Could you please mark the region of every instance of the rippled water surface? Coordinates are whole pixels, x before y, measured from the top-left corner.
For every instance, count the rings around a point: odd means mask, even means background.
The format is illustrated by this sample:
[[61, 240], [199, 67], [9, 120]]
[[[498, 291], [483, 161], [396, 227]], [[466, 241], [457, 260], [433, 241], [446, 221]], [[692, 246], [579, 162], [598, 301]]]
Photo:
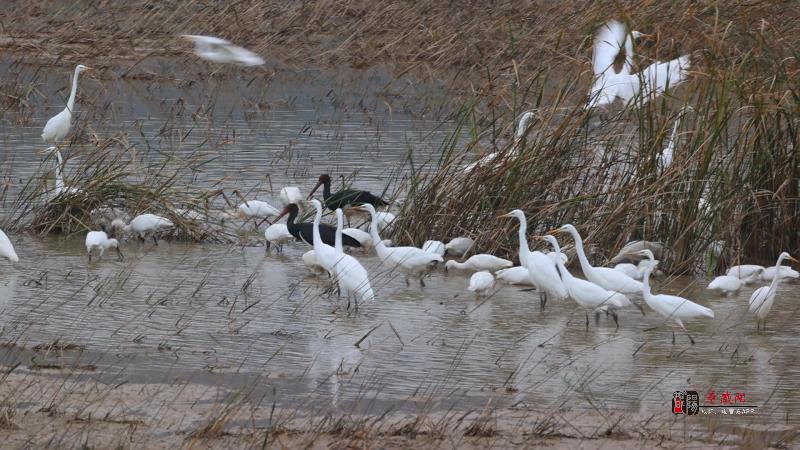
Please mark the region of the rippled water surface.
[[[169, 382], [187, 380], [236, 388], [258, 380], [256, 390], [286, 406], [310, 405], [376, 413], [388, 410], [470, 410], [485, 407], [561, 407], [663, 413], [675, 389], [745, 393], [748, 403], [763, 406], [755, 421], [794, 421], [800, 402], [794, 391], [800, 379], [796, 327], [799, 322], [797, 281], [782, 283], [766, 332], [757, 333], [745, 307], [753, 286], [728, 299], [705, 291], [703, 279], [677, 278], [659, 280], [656, 292], [679, 293], [713, 309], [717, 318], [689, 323], [696, 346], [680, 331], [673, 346], [669, 327], [650, 309], [644, 318], [635, 310], [621, 311], [619, 330], [604, 315], [586, 331], [584, 313], [570, 301], [552, 301], [540, 312], [537, 294], [500, 284], [487, 299], [476, 300], [467, 290], [468, 274], [436, 271], [423, 289], [385, 272], [376, 256], [353, 253], [369, 270], [377, 301], [362, 306], [358, 315], [344, 310], [344, 302], [326, 292], [327, 280], [312, 275], [299, 258], [309, 248], [289, 243], [281, 255], [262, 246], [229, 246], [175, 242], [124, 243], [125, 261], [110, 256], [88, 265], [81, 237], [12, 235], [22, 260], [17, 264], [0, 263], [1, 341], [17, 345], [7, 347], [4, 362], [30, 364], [30, 348], [57, 340], [86, 347], [79, 361], [95, 368], [92, 376], [115, 381]], [[227, 177], [227, 184], [272, 202], [278, 188], [288, 183], [310, 189], [318, 173], [352, 174], [358, 186], [380, 192], [409, 170], [409, 151], [418, 162], [432, 161], [449, 128], [414, 111], [391, 111], [382, 107], [368, 114], [331, 96], [337, 82], [308, 76], [295, 83], [274, 80], [270, 85], [270, 107], [249, 118], [234, 92], [221, 96], [216, 103], [218, 121], [199, 133], [188, 112], [166, 139], [158, 134], [177, 98], [183, 98], [186, 111], [204, 103], [196, 86], [158, 90], [143, 84], [111, 84], [94, 105], [119, 98], [106, 115], [117, 121], [96, 127], [98, 133], [126, 132], [132, 144], [189, 152], [206, 138], [231, 140], [218, 148], [219, 156], [195, 182]], [[19, 126], [7, 115], [2, 123], [4, 175], [9, 182], [9, 199], [41, 161], [39, 132], [51, 109], [41, 109], [41, 114]], [[81, 124], [92, 127], [91, 114], [83, 113]]]

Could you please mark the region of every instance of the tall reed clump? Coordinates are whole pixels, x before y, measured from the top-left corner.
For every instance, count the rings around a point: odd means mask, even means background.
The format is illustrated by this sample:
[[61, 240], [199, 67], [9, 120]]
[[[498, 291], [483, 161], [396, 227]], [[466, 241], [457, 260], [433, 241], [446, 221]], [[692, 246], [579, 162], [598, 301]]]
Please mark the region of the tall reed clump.
[[[800, 46], [763, 31], [739, 32], [754, 34], [753, 48], [735, 58], [710, 44], [701, 52], [693, 52], [693, 80], [646, 104], [616, 105], [601, 111], [583, 109], [588, 84], [575, 82], [580, 74], [562, 66], [541, 69], [523, 85], [517, 83], [502, 103], [496, 101], [482, 109], [478, 99], [460, 113], [453, 136], [442, 145], [440, 168], [428, 176], [419, 172], [400, 217], [398, 237], [418, 244], [427, 239], [469, 235], [478, 239], [479, 249], [513, 257], [517, 249], [516, 224], [496, 217], [516, 207], [525, 210], [534, 233], [544, 233], [553, 227], [570, 222], [580, 229], [586, 241], [602, 251], [598, 261], [613, 255], [629, 240], [642, 239], [663, 242], [668, 250], [663, 266], [672, 272], [708, 271], [739, 262], [770, 262], [782, 250], [797, 251], [800, 208], [798, 155], [800, 120], [797, 58]], [[511, 140], [518, 116], [525, 108], [535, 111], [536, 119], [520, 140]], [[464, 165], [489, 152], [499, 152], [497, 160], [465, 173]], [[676, 128], [673, 162], [664, 168], [658, 160], [670, 139]], [[487, 80], [486, 86], [498, 83], [498, 77]], [[457, 138], [469, 133], [467, 143]], [[694, 108], [682, 114], [683, 105]]]
[[200, 154], [181, 157], [158, 152], [139, 154], [119, 148], [116, 138], [100, 142], [89, 149], [74, 147], [65, 165], [68, 169], [63, 172], [64, 191], [58, 192], [55, 186], [55, 168], [58, 163], [55, 154], [47, 154], [37, 172], [22, 188], [6, 218], [5, 226], [11, 229], [24, 229], [41, 234], [56, 232], [70, 234], [105, 228], [110, 231], [106, 220], [99, 220], [99, 211], [113, 209], [128, 220], [140, 213], [154, 213], [170, 219], [176, 226], [173, 235], [190, 240], [229, 241], [221, 218], [209, 209], [220, 192], [212, 187], [208, 188], [193, 186], [190, 174], [196, 174], [211, 158]]

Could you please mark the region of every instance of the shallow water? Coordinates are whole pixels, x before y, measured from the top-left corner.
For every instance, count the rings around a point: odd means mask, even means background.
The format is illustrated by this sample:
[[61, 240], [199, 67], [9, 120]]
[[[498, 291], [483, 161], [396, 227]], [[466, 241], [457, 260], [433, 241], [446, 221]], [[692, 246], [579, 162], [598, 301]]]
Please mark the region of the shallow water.
[[[686, 335], [678, 331], [676, 345], [671, 344], [670, 328], [651, 309], [644, 318], [635, 310], [621, 311], [619, 329], [605, 316], [585, 330], [585, 314], [569, 301], [552, 301], [540, 312], [536, 294], [500, 285], [490, 297], [478, 301], [467, 290], [467, 274], [434, 272], [424, 289], [386, 273], [375, 256], [354, 253], [368, 269], [378, 298], [353, 315], [344, 309], [344, 303], [326, 293], [327, 281], [312, 276], [299, 258], [308, 249], [300, 244], [287, 245], [283, 254], [265, 253], [264, 247], [181, 243], [126, 243], [124, 262], [112, 255], [87, 265], [81, 238], [11, 236], [22, 259], [19, 264], [0, 263], [0, 341], [8, 344], [2, 362], [29, 365], [55, 356], [31, 353], [32, 346], [57, 341], [86, 347], [72, 356], [97, 368], [86, 376], [113, 382], [172, 382], [183, 380], [233, 388], [248, 386], [252, 396], [264, 404], [354, 412], [471, 410], [492, 407], [595, 409], [649, 414], [666, 413], [675, 389], [744, 393], [748, 402], [762, 407], [750, 422], [793, 421], [800, 405], [794, 389], [800, 379], [800, 367], [795, 358], [800, 346], [792, 327], [799, 321], [797, 282], [783, 283], [766, 331], [758, 334], [745, 309], [752, 287], [729, 299], [704, 291], [704, 281], [688, 278], [661, 280], [657, 292], [679, 293], [715, 310], [716, 318], [688, 324], [697, 345], [689, 345]], [[297, 184], [307, 191], [320, 171], [348, 174], [358, 169], [357, 186], [379, 191], [405, 173], [408, 149], [420, 160], [430, 159], [448, 131], [436, 121], [381, 110], [366, 115], [324, 98], [335, 82], [311, 78], [283, 96], [295, 99], [291, 107], [277, 107], [247, 119], [240, 110], [209, 132], [217, 138], [236, 129], [236, 139], [220, 147], [221, 158], [196, 183], [225, 176], [255, 197], [272, 200], [282, 184]], [[39, 118], [22, 127], [3, 122], [3, 171], [12, 180], [11, 199], [18, 181], [30, 176], [40, 158], [40, 126], [52, 110], [42, 110]], [[113, 112], [120, 120], [103, 132], [127, 131], [136, 146], [163, 144], [176, 151], [189, 151], [203, 139], [191, 133], [178, 145], [158, 139], [157, 131], [169, 115], [163, 107], [147, 110], [143, 103], [125, 101]], [[132, 124], [142, 123], [143, 135], [133, 138]], [[169, 99], [190, 93], [157, 91]], [[103, 95], [124, 90], [113, 83]], [[273, 188], [263, 178], [268, 172]]]

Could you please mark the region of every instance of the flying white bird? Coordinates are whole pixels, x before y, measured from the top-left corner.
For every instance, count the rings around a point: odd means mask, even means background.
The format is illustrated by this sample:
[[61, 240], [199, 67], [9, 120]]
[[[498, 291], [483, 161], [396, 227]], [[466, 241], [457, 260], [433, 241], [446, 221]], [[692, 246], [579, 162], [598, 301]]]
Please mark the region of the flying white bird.
[[494, 276], [489, 271], [480, 271], [473, 274], [470, 279], [468, 290], [476, 293], [476, 299], [478, 299], [494, 286], [495, 282]]
[[760, 329], [760, 324], [763, 323], [763, 328], [766, 329], [766, 318], [772, 307], [776, 294], [778, 284], [784, 273], [779, 270], [783, 261], [787, 259], [791, 261], [798, 262], [799, 261], [786, 252], [782, 252], [779, 257], [775, 265], [775, 275], [770, 285], [761, 287], [754, 291], [749, 300], [749, 312], [756, 316], [757, 326], [757, 330]]
[[73, 75], [72, 86], [66, 108], [58, 114], [48, 120], [43, 130], [41, 137], [45, 142], [54, 144], [58, 141], [63, 139], [68, 136], [71, 128], [71, 121], [74, 108], [75, 99], [77, 91], [79, 74], [89, 68], [83, 65], [77, 65]]
[[194, 35], [182, 35], [182, 37], [193, 41], [195, 45], [194, 52], [197, 56], [203, 59], [218, 63], [230, 63], [245, 66], [254, 66], [263, 65], [265, 61], [261, 56], [247, 49], [234, 45], [230, 42], [224, 39], [210, 36]]
[[[663, 294], [653, 295], [650, 290], [649, 279], [655, 265], [653, 264], [646, 269], [643, 281], [643, 295], [646, 302], [650, 307], [662, 316], [680, 326], [687, 334], [692, 344], [696, 344], [694, 340], [688, 332], [683, 324], [683, 320], [705, 317], [714, 318], [714, 312], [709, 308], [702, 306], [682, 297]], [[639, 252], [640, 255], [648, 257], [651, 261], [655, 261], [652, 251], [646, 249]], [[672, 343], [675, 343], [674, 329], [672, 335]]]
[[[674, 87], [688, 77], [688, 71], [690, 64], [689, 56], [685, 55], [667, 62], [655, 62], [636, 74], [630, 74], [631, 65], [626, 54], [632, 54], [632, 42], [629, 46], [630, 37], [625, 26], [617, 21], [611, 20], [600, 29], [595, 37], [594, 43], [593, 66], [595, 80], [590, 91], [587, 108], [601, 107], [613, 103], [618, 97], [627, 102], [636, 97], [640, 98], [642, 105], [665, 92], [668, 87]], [[620, 72], [615, 72], [613, 65], [624, 45], [627, 59]]]
[[101, 231], [89, 231], [86, 236], [85, 241], [85, 245], [90, 263], [91, 262], [93, 250], [98, 250], [98, 259], [102, 259], [103, 254], [107, 249], [112, 248], [116, 249], [119, 259], [122, 260], [123, 256], [119, 247], [119, 243], [117, 239], [109, 238], [105, 232]]
[[7, 235], [0, 229], [0, 256], [5, 258], [12, 262], [18, 262], [19, 259], [11, 242]]

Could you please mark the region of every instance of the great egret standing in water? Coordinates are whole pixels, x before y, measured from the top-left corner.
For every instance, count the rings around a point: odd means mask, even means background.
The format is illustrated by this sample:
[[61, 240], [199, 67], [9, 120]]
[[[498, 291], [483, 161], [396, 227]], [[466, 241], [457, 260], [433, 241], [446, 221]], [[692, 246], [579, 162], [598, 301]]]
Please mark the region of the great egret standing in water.
[[[646, 268], [643, 280], [643, 295], [646, 302], [651, 308], [662, 316], [680, 326], [686, 333], [693, 345], [696, 343], [683, 324], [683, 320], [705, 317], [714, 318], [714, 312], [709, 308], [702, 306], [682, 297], [670, 295], [662, 294], [655, 295], [651, 293], [649, 282], [650, 276], [655, 267], [655, 263]], [[649, 250], [646, 249], [639, 252], [640, 256], [645, 256], [654, 262], [654, 254]], [[675, 335], [673, 329], [672, 336], [672, 343], [675, 344]]]
[[5, 258], [12, 262], [18, 262], [19, 259], [11, 242], [7, 235], [0, 229], [0, 256]]
[[261, 56], [247, 49], [237, 46], [226, 40], [217, 37], [197, 35], [182, 35], [182, 37], [193, 41], [195, 45], [194, 52], [197, 56], [203, 59], [218, 63], [230, 63], [245, 66], [254, 66], [263, 65], [265, 61]]
[[367, 271], [357, 259], [343, 252], [342, 241], [342, 234], [344, 226], [343, 213], [342, 209], [337, 208], [335, 212], [337, 217], [337, 226], [335, 240], [335, 252], [336, 262], [334, 268], [334, 273], [340, 289], [341, 294], [348, 298], [348, 310], [350, 305], [350, 297], [355, 298], [355, 310], [358, 311], [359, 300], [361, 303], [374, 300], [374, 293], [370, 283]]
[[782, 252], [779, 257], [775, 265], [776, 274], [772, 280], [771, 285], [758, 288], [751, 296], [749, 302], [749, 312], [756, 316], [757, 326], [757, 330], [760, 329], [760, 324], [763, 323], [763, 328], [766, 329], [766, 318], [771, 309], [774, 302], [778, 284], [784, 273], [780, 269], [782, 262], [786, 259], [797, 262], [799, 261], [786, 252]]
[[90, 68], [80, 64], [76, 66], [73, 76], [72, 86], [66, 108], [55, 116], [48, 120], [43, 130], [41, 137], [47, 143], [55, 144], [57, 141], [62, 140], [69, 134], [71, 127], [72, 112], [73, 112], [78, 83], [78, 78], [80, 73]]

